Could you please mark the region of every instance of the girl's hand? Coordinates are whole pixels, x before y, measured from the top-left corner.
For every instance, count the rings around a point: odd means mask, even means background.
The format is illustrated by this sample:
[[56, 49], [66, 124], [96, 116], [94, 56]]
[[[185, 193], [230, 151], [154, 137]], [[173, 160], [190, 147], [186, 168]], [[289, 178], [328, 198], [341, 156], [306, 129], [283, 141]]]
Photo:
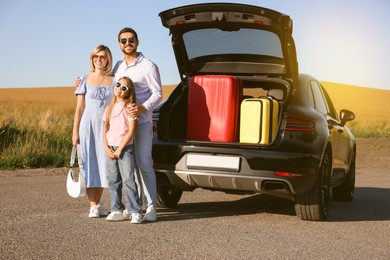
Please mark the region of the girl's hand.
[[107, 156], [111, 159], [115, 159], [114, 154], [115, 151], [110, 148], [111, 147], [106, 147], [105, 149]]
[[122, 151], [118, 149], [113, 153], [113, 157], [116, 159], [119, 159], [121, 155], [121, 153]]

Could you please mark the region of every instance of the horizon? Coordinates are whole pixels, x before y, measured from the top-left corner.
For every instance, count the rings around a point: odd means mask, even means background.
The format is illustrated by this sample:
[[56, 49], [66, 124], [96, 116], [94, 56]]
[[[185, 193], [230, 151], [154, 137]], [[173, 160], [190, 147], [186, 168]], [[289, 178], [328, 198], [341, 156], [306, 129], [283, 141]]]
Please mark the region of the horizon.
[[[318, 80], [321, 84], [325, 84], [323, 85], [329, 84], [354, 88], [361, 88], [370, 90], [389, 91], [390, 91], [390, 89], [385, 89], [370, 87], [364, 86], [360, 86], [342, 83], [332, 82], [324, 80]], [[70, 85], [68, 86], [43, 86], [23, 87], [0, 87], [0, 91], [2, 89], [45, 89], [64, 88], [72, 88], [75, 86]], [[162, 84], [162, 87], [175, 87], [179, 84]]]

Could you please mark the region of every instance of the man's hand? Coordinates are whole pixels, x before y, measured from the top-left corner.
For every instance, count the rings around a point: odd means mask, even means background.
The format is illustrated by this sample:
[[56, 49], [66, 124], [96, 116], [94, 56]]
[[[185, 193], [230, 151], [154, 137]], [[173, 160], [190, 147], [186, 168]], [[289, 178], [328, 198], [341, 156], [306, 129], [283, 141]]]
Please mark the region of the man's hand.
[[133, 103], [129, 105], [128, 105], [126, 109], [127, 115], [133, 118], [136, 118], [141, 114], [146, 111], [145, 107], [141, 105], [142, 106], [137, 106], [137, 104]]
[[79, 77], [75, 80], [74, 85], [76, 89], [80, 84], [81, 82], [81, 78]]

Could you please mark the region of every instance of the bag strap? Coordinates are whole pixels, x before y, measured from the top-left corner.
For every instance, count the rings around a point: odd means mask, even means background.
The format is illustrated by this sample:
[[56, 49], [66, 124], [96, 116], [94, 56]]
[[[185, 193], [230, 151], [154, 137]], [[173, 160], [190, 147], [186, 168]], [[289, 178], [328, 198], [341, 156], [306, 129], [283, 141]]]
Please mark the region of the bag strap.
[[70, 167], [73, 167], [75, 162], [75, 158], [77, 153], [77, 149], [74, 145], [72, 148], [70, 163]]
[[70, 162], [70, 166], [71, 168], [73, 167], [75, 163], [76, 156], [77, 154], [77, 161], [80, 169], [82, 169], [82, 164], [81, 149], [79, 143], [77, 146], [73, 146], [72, 149]]
[[79, 143], [77, 146], [77, 150], [78, 164], [80, 169], [83, 170], [82, 157], [81, 149]]

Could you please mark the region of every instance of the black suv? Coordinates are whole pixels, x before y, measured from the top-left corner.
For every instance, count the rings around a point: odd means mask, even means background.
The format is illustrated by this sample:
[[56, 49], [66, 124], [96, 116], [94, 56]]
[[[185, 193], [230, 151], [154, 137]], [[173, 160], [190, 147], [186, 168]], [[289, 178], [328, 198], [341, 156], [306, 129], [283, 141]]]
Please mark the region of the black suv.
[[294, 203], [297, 216], [305, 220], [325, 220], [327, 213], [329, 199], [348, 201], [354, 197], [356, 145], [354, 136], [345, 124], [355, 118], [352, 112], [344, 109], [337, 113], [327, 93], [319, 81], [309, 75], [299, 74], [295, 45], [292, 35], [293, 23], [289, 16], [276, 11], [256, 6], [230, 3], [209, 3], [178, 7], [164, 11], [159, 14], [164, 27], [168, 28], [172, 38], [172, 44], [180, 75], [181, 81], [165, 102], [154, 110], [154, 127], [153, 156], [158, 185], [158, 205], [162, 207], [175, 207], [179, 201], [183, 191], [190, 191], [199, 188], [237, 194], [267, 194], [291, 199]]

